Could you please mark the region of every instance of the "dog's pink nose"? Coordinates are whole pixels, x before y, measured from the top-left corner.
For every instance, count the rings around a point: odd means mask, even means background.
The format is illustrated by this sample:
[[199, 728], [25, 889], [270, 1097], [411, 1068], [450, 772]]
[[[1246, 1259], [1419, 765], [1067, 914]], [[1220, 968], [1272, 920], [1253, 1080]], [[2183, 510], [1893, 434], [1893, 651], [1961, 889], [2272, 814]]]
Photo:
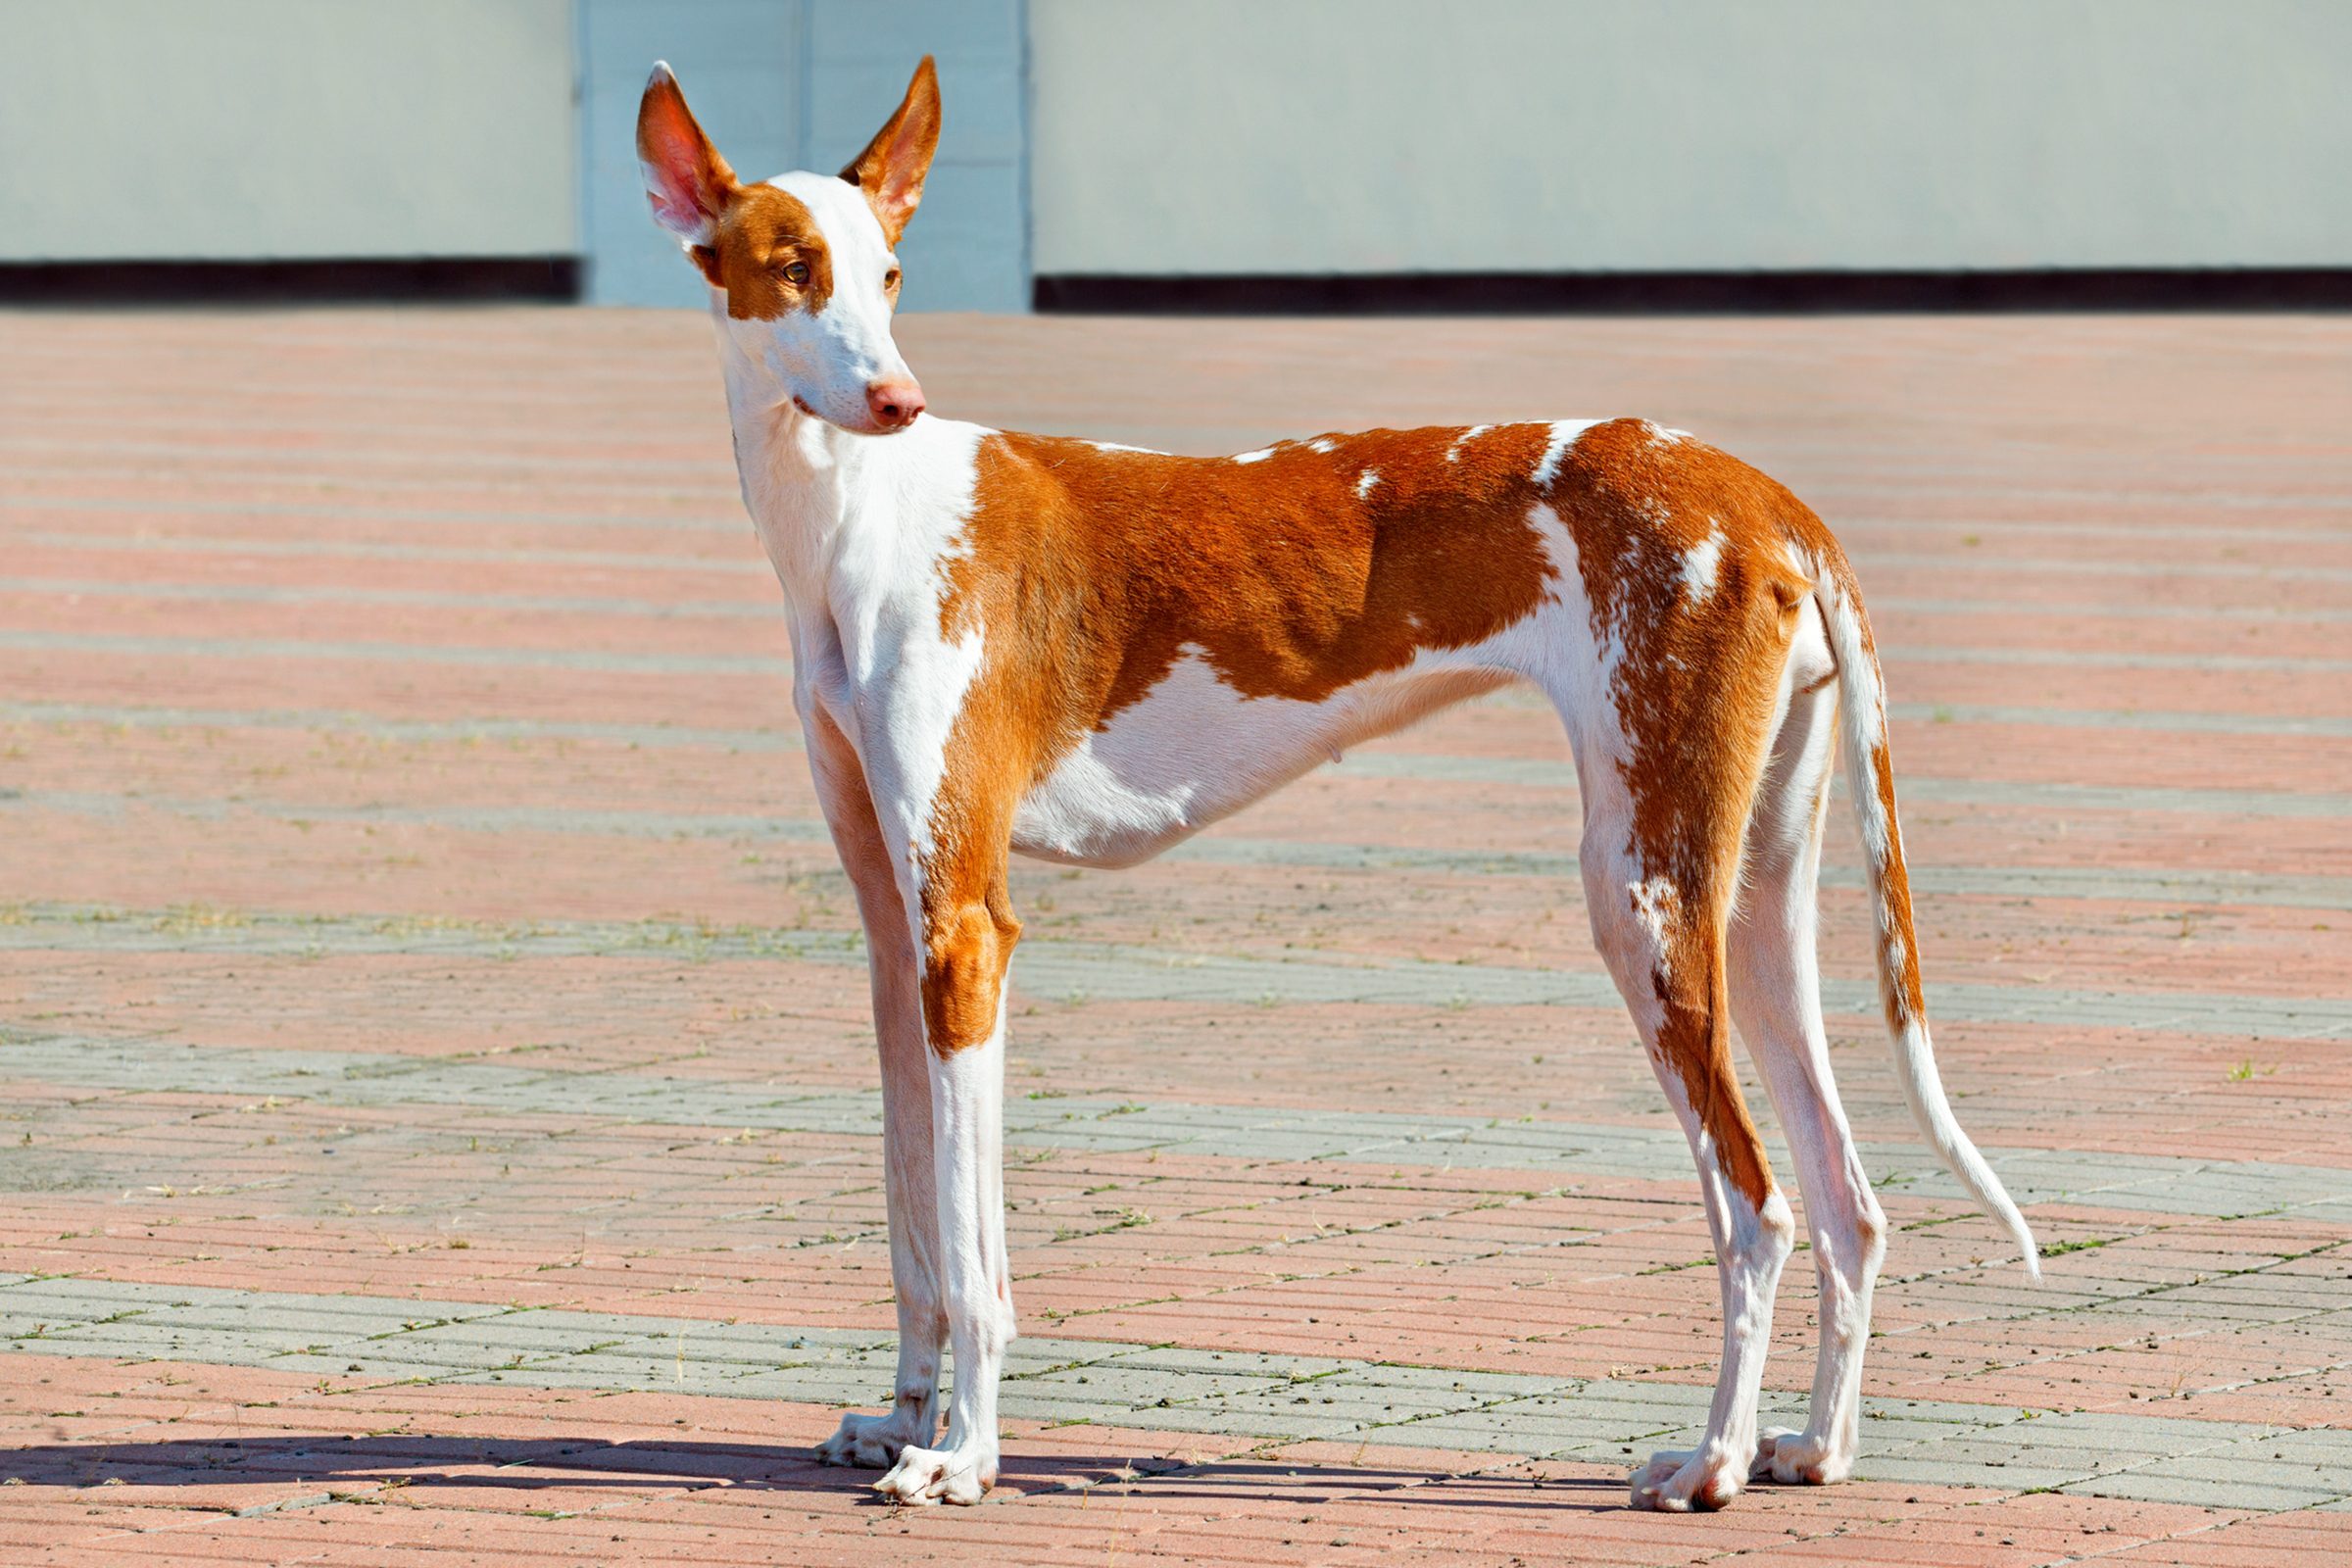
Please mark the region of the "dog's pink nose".
[[872, 417], [885, 430], [896, 430], [910, 424], [926, 406], [923, 394], [918, 384], [911, 378], [885, 378], [868, 385], [866, 399]]

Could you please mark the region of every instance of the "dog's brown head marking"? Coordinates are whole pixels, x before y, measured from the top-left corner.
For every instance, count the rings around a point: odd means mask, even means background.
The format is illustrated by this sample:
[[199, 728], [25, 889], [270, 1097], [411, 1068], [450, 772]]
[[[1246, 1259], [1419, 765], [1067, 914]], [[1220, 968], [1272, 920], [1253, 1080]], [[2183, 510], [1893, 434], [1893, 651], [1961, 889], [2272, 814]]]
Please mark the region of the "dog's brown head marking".
[[893, 343], [890, 325], [902, 283], [895, 248], [919, 203], [942, 124], [936, 67], [926, 56], [890, 120], [837, 177], [800, 172], [750, 184], [741, 180], [696, 121], [667, 66], [656, 66], [641, 100], [636, 146], [655, 220], [678, 238], [730, 322], [743, 324], [730, 338], [760, 397], [794, 406], [858, 434], [906, 429], [924, 409], [921, 391]]

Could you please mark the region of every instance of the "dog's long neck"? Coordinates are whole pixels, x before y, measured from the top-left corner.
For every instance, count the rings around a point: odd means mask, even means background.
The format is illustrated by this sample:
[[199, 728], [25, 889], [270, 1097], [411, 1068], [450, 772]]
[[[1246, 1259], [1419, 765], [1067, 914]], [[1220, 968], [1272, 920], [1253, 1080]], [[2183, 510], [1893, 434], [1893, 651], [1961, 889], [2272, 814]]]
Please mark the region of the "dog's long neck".
[[797, 615], [821, 604], [844, 540], [873, 509], [862, 504], [878, 480], [877, 464], [888, 465], [887, 441], [853, 435], [800, 410], [775, 372], [730, 347], [722, 356], [733, 441], [745, 503]]
[[724, 355], [724, 375], [743, 499], [785, 592], [798, 636], [825, 626], [857, 652], [865, 648], [878, 618], [922, 601], [936, 616], [937, 563], [954, 550], [972, 509], [976, 449], [988, 432], [977, 426], [925, 415], [895, 435], [855, 435], [800, 409], [774, 371], [732, 349]]

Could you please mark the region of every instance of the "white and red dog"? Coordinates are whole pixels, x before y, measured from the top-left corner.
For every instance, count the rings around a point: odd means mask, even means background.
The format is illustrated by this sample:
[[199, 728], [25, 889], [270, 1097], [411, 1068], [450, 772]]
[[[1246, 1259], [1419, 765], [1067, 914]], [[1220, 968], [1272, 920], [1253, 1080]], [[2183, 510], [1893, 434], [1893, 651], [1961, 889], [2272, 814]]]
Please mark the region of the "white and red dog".
[[[1724, 1360], [1700, 1446], [1654, 1456], [1631, 1478], [1639, 1506], [1719, 1507], [1752, 1476], [1821, 1484], [1847, 1476], [1856, 1456], [1860, 1369], [1886, 1228], [1833, 1085], [1817, 981], [1815, 885], [1834, 733], [1842, 743], [1865, 852], [1886, 1016], [1909, 1105], [1941, 1159], [2034, 1260], [2026, 1223], [1951, 1114], [1931, 1053], [1875, 653], [1850, 566], [1820, 519], [1774, 480], [1684, 433], [1633, 418], [1329, 434], [1214, 460], [991, 429], [932, 416], [892, 337], [899, 235], [916, 210], [942, 123], [935, 71], [926, 58], [889, 123], [840, 175], [800, 172], [744, 184], [698, 127], [668, 68], [657, 67], [642, 101], [637, 144], [655, 215], [710, 284], [745, 501], [789, 605], [797, 707], [830, 831], [855, 886], [868, 943], [884, 1100], [888, 1206], [900, 1339], [893, 1408], [849, 1416], [817, 1451], [826, 1461], [887, 1468], [877, 1489], [901, 1500], [976, 1502], [998, 1475], [997, 1384], [1014, 1325], [1000, 1173], [1006, 975], [1020, 928], [1006, 894], [1009, 853], [1097, 867], [1134, 865], [1295, 779], [1342, 749], [1514, 680], [1542, 688], [1567, 727], [1585, 805], [1581, 866], [1595, 939], [1693, 1151], [1719, 1264]], [[1760, 1067], [1801, 1177], [1820, 1283], [1822, 1340], [1807, 1428], [1758, 1434], [1755, 1411], [1775, 1292], [1795, 1230], [1738, 1084], [1729, 1039], [1734, 1018]], [[946, 1440], [935, 1431], [943, 1342], [955, 1355]]]

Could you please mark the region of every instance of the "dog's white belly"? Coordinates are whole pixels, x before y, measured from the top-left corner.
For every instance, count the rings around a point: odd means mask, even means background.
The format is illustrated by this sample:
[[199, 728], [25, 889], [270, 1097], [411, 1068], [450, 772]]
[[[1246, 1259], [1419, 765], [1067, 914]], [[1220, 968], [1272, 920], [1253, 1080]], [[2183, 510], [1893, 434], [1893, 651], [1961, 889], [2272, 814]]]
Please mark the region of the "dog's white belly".
[[1511, 677], [1473, 649], [1422, 656], [1410, 665], [1340, 689], [1321, 702], [1244, 696], [1224, 684], [1198, 649], [1186, 648], [1163, 680], [1105, 727], [1088, 734], [1020, 803], [1013, 825], [1012, 850], [1036, 858], [1105, 867], [1136, 864], [1295, 779], [1353, 744], [1392, 731], [1434, 710], [1494, 689]]

